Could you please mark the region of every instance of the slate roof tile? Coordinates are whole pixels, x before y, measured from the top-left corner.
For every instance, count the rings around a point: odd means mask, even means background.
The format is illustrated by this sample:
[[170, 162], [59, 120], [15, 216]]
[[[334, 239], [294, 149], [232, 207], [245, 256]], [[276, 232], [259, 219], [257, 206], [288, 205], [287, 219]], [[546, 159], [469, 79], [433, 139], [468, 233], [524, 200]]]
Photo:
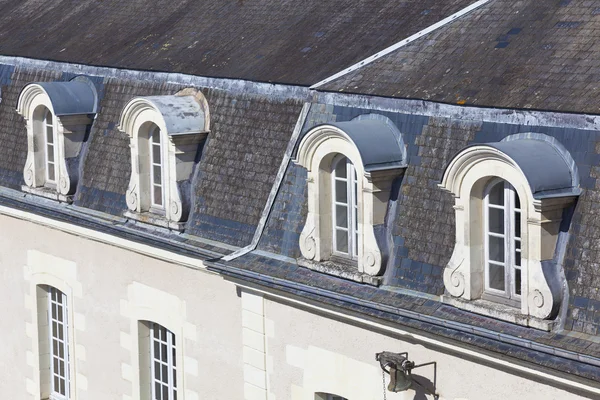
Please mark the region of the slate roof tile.
[[327, 84], [319, 89], [391, 97], [414, 98], [455, 104], [593, 113], [598, 113], [600, 92], [599, 80], [600, 48], [597, 44], [600, 30], [600, 21], [595, 13], [596, 7], [588, 1], [574, 0], [564, 7], [557, 2], [495, 0], [438, 30], [376, 61]]
[[56, 0], [50, 6], [40, 7], [39, 2], [31, 0], [22, 1], [2, 0], [0, 4], [0, 54], [70, 62], [93, 65], [156, 71], [181, 72], [196, 75], [310, 85], [333, 74], [365, 57], [409, 36], [469, 5], [474, 0], [351, 0], [305, 0], [301, 2], [286, 0], [276, 2], [261, 0], [224, 2], [220, 0], [130, 0], [125, 2], [116, 0], [92, 1]]

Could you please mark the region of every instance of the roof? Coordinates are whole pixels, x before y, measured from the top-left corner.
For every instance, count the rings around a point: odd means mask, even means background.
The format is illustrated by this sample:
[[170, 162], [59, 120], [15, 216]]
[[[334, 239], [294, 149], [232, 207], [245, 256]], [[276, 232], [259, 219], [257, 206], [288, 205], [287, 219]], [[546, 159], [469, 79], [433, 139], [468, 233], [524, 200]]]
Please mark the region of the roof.
[[417, 99], [456, 104], [508, 108], [564, 111], [582, 113], [600, 113], [600, 47], [597, 33], [600, 29], [600, 12], [595, 2], [579, 0], [550, 2], [534, 0], [515, 1], [507, 0], [494, 0], [447, 25], [371, 63], [318, 88], [323, 90]]
[[[118, 129], [119, 117], [126, 104], [135, 97], [170, 96], [187, 87], [197, 87], [205, 96], [210, 107], [211, 129], [191, 180], [179, 184], [190, 185], [193, 201], [185, 232], [193, 236], [216, 241], [225, 245], [244, 246], [251, 242], [303, 104], [303, 98], [267, 96], [247, 86], [243, 91], [209, 89], [190, 82], [186, 85], [124, 78], [89, 76], [99, 94], [100, 111], [96, 116], [86, 143], [81, 164], [81, 177], [74, 198], [74, 205], [120, 217], [127, 210], [125, 195], [131, 173], [129, 137]], [[0, 140], [4, 141], [0, 149], [0, 186], [19, 189], [23, 183], [23, 173], [27, 152], [27, 135], [24, 119], [14, 111], [21, 88], [33, 81], [45, 86], [60, 86], [73, 77], [69, 74], [0, 65], [0, 71], [7, 71], [9, 78], [2, 82], [2, 100], [0, 104]], [[185, 101], [186, 97], [180, 97], [177, 101]]]
[[258, 81], [309, 85], [327, 77], [371, 54], [411, 35], [471, 4], [475, 0], [318, 0], [292, 1], [242, 0], [238, 1], [206, 0], [146, 0], [126, 1], [58, 0], [42, 7], [38, 1], [0, 0], [0, 54], [93, 65], [145, 70], [177, 72], [204, 76], [237, 78]]

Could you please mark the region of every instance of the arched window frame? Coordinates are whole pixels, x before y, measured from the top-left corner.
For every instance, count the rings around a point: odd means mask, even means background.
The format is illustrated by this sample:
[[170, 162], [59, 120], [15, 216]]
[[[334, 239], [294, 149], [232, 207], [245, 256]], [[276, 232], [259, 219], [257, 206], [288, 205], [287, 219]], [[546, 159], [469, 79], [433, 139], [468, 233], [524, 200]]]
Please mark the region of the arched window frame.
[[[456, 242], [452, 256], [444, 271], [444, 285], [449, 295], [443, 295], [442, 300], [455, 306], [501, 319], [546, 330], [551, 329], [553, 317], [560, 303], [561, 295], [548, 281], [542, 267], [542, 260], [553, 260], [563, 209], [573, 204], [578, 193], [577, 172], [573, 171], [573, 191], [541, 198], [536, 198], [522, 169], [511, 157], [490, 145], [474, 145], [463, 150], [449, 163], [439, 186], [453, 194], [455, 199]], [[495, 179], [501, 179], [512, 185], [521, 202], [522, 223], [521, 230], [521, 264], [522, 270], [521, 299], [519, 307], [503, 306], [497, 302], [486, 302], [484, 266], [484, 195], [486, 187]], [[575, 163], [565, 161], [571, 168]], [[551, 142], [553, 146], [558, 147], [556, 143]]]
[[[24, 182], [23, 191], [61, 201], [70, 202], [76, 190], [79, 177], [79, 167], [73, 163], [67, 165], [67, 159], [76, 159], [79, 155], [87, 132], [95, 116], [97, 104], [97, 94], [93, 85], [83, 77], [77, 77], [68, 82], [53, 82], [31, 83], [24, 87], [19, 96], [16, 110], [26, 121], [28, 154], [24, 169]], [[49, 179], [46, 131], [46, 110], [51, 113], [54, 154], [54, 180]]]
[[[124, 108], [121, 114], [119, 129], [129, 135], [132, 165], [132, 173], [126, 195], [128, 210], [124, 215], [134, 220], [182, 231], [190, 211], [190, 200], [189, 185], [185, 185], [185, 190], [179, 183], [189, 179], [195, 165], [198, 147], [206, 137], [210, 129], [208, 105], [202, 93], [194, 89], [185, 89], [172, 96], [154, 96], [133, 98]], [[160, 139], [160, 161], [162, 205], [154, 200], [154, 167], [159, 165], [154, 162], [154, 147], [151, 141], [152, 134], [158, 134]]]
[[321, 261], [335, 261], [336, 254], [333, 249], [333, 210], [332, 167], [337, 157], [346, 157], [355, 168], [357, 179], [356, 201], [357, 209], [358, 246], [355, 259], [357, 274], [339, 274], [346, 278], [377, 285], [385, 267], [386, 254], [379, 246], [375, 233], [374, 226], [383, 225], [385, 218], [393, 181], [404, 173], [405, 165], [405, 154], [402, 146], [387, 122], [377, 122], [381, 125], [368, 125], [384, 133], [378, 139], [383, 138], [392, 150], [392, 155], [385, 160], [394, 160], [374, 168], [366, 168], [361, 150], [352, 137], [340, 127], [332, 125], [324, 125], [316, 127], [306, 133], [299, 145], [294, 162], [307, 169], [308, 211], [305, 225], [300, 237], [300, 249], [303, 257], [297, 261], [306, 267], [337, 275], [337, 269], [323, 268]]
[[68, 368], [66, 376], [68, 396], [68, 400], [75, 400], [79, 398], [82, 382], [86, 379], [86, 375], [79, 370], [78, 365], [81, 360], [81, 354], [76, 352], [77, 334], [77, 322], [85, 324], [85, 316], [75, 312], [75, 303], [82, 298], [82, 287], [76, 276], [76, 265], [70, 261], [35, 252], [29, 252], [25, 278], [29, 284], [29, 292], [30, 304], [27, 308], [31, 311], [32, 328], [31, 345], [33, 354], [34, 370], [39, 372], [39, 379], [35, 380], [34, 392], [39, 393], [41, 399], [56, 399], [61, 400], [66, 398], [52, 393], [50, 356], [51, 352], [50, 345], [51, 329], [49, 316], [51, 293], [51, 288], [61, 293], [64, 306], [63, 315], [66, 324], [64, 333], [67, 340], [64, 350], [68, 355]]
[[41, 125], [42, 130], [41, 134], [44, 139], [44, 148], [45, 178], [46, 184], [56, 184], [56, 160], [58, 160], [56, 138], [54, 124], [54, 117], [52, 112], [48, 109], [44, 107], [43, 112], [44, 117], [43, 117]]
[[[518, 195], [510, 183], [500, 179], [492, 179], [487, 185], [484, 191], [484, 242], [484, 254], [485, 260], [484, 279], [485, 283], [484, 294], [493, 299], [504, 300], [510, 305], [519, 306], [522, 292], [521, 265], [521, 235], [517, 236], [515, 228], [522, 225], [520, 202], [517, 207]], [[502, 267], [504, 271], [503, 276], [504, 289], [502, 290], [493, 287], [490, 281], [490, 273], [491, 263]], [[502, 210], [502, 233], [495, 232], [490, 229], [490, 209]], [[502, 262], [492, 259], [490, 255], [491, 246], [490, 242], [491, 236], [502, 240]], [[490, 202], [490, 195], [493, 189], [502, 185], [502, 206]]]
[[[358, 228], [358, 181], [355, 167], [350, 160], [342, 155], [335, 156], [331, 166], [332, 214], [332, 237], [333, 241], [332, 246], [332, 254], [351, 259], [356, 260], [358, 256], [358, 250], [360, 242], [360, 236]], [[346, 229], [337, 221], [338, 215], [337, 211], [339, 207], [346, 208]], [[346, 241], [346, 252], [340, 250], [338, 240], [339, 238], [338, 231], [346, 231], [347, 240]], [[344, 182], [344, 192], [345, 202], [340, 202], [338, 194], [338, 187], [340, 182]], [[344, 162], [344, 177], [337, 176], [338, 166]]]

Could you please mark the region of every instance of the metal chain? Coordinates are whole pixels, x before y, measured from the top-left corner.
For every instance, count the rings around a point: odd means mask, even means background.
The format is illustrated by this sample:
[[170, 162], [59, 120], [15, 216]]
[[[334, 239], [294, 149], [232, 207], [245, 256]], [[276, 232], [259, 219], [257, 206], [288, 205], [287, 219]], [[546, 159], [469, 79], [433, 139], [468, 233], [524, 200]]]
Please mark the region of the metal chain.
[[382, 369], [383, 390], [383, 399], [386, 400], [387, 398], [386, 381], [385, 377], [385, 373]]

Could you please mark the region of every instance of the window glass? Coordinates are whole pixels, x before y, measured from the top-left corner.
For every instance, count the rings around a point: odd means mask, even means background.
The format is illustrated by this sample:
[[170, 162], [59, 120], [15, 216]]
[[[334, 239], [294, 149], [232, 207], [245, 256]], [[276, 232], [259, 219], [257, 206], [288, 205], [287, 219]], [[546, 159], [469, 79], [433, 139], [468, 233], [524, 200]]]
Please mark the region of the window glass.
[[485, 243], [486, 269], [486, 288], [491, 293], [509, 298], [518, 298], [521, 293], [521, 222], [520, 201], [515, 189], [506, 181], [496, 180], [487, 189], [487, 193], [485, 197], [485, 231], [486, 239]]
[[45, 145], [46, 171], [46, 181], [51, 182], [51, 183], [56, 181], [55, 160], [55, 142], [53, 124], [53, 120], [52, 113], [48, 110], [46, 110], [43, 121], [43, 125], [45, 132], [44, 136], [45, 138]]
[[346, 255], [353, 258], [357, 256], [358, 250], [358, 231], [357, 176], [353, 165], [346, 157], [340, 156], [333, 162], [332, 181], [332, 187], [334, 203], [333, 206], [333, 244], [334, 252], [338, 254]]
[[48, 287], [48, 314], [50, 327], [49, 331], [51, 367], [51, 392], [54, 396], [58, 395], [62, 399], [69, 399], [69, 368], [68, 345], [68, 320], [67, 299], [65, 294], [53, 287]]
[[162, 208], [164, 203], [163, 196], [163, 170], [161, 142], [160, 130], [158, 126], [152, 125], [149, 131], [150, 171], [151, 176], [150, 178], [152, 195], [151, 196], [151, 205]]
[[177, 400], [176, 357], [176, 350], [175, 335], [170, 331], [161, 325], [154, 323], [150, 323], [151, 353], [151, 374], [153, 382], [152, 385], [152, 400]]

